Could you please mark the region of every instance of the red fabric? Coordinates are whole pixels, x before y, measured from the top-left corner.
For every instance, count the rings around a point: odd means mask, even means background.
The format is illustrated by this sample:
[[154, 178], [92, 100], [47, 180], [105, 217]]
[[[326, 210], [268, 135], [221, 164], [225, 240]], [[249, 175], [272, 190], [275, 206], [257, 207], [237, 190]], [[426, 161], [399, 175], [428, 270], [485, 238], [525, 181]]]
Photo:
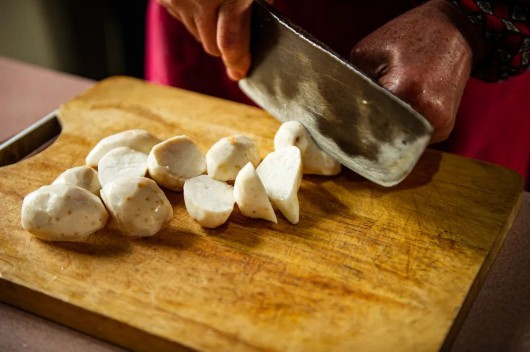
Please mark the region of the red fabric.
[[[449, 139], [438, 147], [450, 152], [502, 165], [518, 172], [528, 180], [530, 164], [530, 74], [526, 73], [501, 83], [485, 83], [474, 79], [470, 79], [463, 97], [456, 121], [455, 128]], [[253, 104], [227, 76], [223, 65], [220, 59], [208, 56], [202, 48], [180, 23], [172, 18], [156, 1], [152, 0], [148, 7], [146, 49], [146, 79], [162, 84], [170, 85], [248, 104]], [[381, 13], [381, 4], [374, 0], [360, 6], [354, 2], [339, 0], [316, 0], [312, 1], [290, 0], [278, 1], [274, 4], [295, 22], [310, 32], [340, 54], [347, 57], [354, 43], [392, 18], [407, 10], [410, 5], [406, 2], [387, 2], [386, 11]], [[351, 7], [358, 7], [354, 11]]]
[[448, 151], [469, 157], [505, 166], [518, 172], [525, 177], [527, 191], [530, 185], [528, 181], [530, 170], [530, 72], [499, 83], [488, 83], [471, 78], [467, 84], [457, 116], [454, 129], [448, 140], [442, 144], [443, 148]]
[[454, 4], [462, 9], [469, 19], [476, 27], [484, 40], [484, 57], [475, 65], [472, 75], [486, 81], [495, 82], [527, 71], [530, 63], [530, 5], [528, 0], [451, 0]]
[[246, 97], [239, 89], [237, 85], [228, 78], [223, 65], [220, 59], [207, 55], [200, 44], [190, 35], [182, 24], [171, 17], [163, 7], [154, 0], [149, 3], [147, 11], [146, 50], [146, 58], [145, 73], [146, 79], [161, 84], [174, 86], [226, 99], [252, 104], [251, 100]]

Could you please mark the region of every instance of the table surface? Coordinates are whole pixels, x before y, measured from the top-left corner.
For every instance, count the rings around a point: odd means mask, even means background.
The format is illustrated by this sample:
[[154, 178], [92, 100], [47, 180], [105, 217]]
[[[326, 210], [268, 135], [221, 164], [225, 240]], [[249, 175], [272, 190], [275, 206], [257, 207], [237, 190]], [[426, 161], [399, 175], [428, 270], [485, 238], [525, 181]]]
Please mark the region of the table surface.
[[[519, 213], [464, 323], [453, 347], [452, 351], [491, 351], [495, 350], [510, 351], [530, 351], [530, 193], [524, 193]], [[91, 80], [52, 71], [0, 57], [0, 107], [2, 112], [0, 116], [0, 143], [29, 126], [64, 102], [72, 98], [95, 83]], [[34, 315], [0, 303], [0, 350], [17, 351], [21, 350], [42, 351], [74, 350], [79, 351], [120, 351], [120, 348]]]

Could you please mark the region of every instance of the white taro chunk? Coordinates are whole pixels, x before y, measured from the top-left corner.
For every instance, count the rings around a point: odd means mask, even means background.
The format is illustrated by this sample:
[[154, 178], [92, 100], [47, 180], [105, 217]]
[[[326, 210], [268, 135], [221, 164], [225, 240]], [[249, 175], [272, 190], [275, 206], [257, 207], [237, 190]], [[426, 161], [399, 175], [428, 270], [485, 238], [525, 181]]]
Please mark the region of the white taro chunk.
[[259, 152], [254, 141], [251, 139], [242, 135], [236, 135], [223, 138], [214, 144], [206, 154], [207, 171], [209, 176], [215, 179], [222, 181], [235, 180], [236, 176], [243, 166], [250, 162], [256, 167], [259, 163], [260, 159]]
[[110, 151], [101, 158], [98, 167], [98, 176], [101, 186], [104, 186], [108, 183], [116, 179], [123, 177], [128, 177], [132, 176], [141, 177], [145, 176], [147, 169], [147, 161], [148, 155], [142, 152], [126, 147], [119, 147]]
[[201, 175], [187, 180], [184, 185], [184, 198], [186, 208], [191, 217], [195, 219], [201, 226], [208, 228], [215, 228], [225, 223], [229, 217], [233, 210], [234, 204], [233, 187], [224, 182], [213, 179], [206, 175]]
[[77, 186], [86, 189], [97, 196], [99, 195], [101, 188], [98, 178], [98, 173], [93, 169], [89, 167], [85, 166], [79, 166], [68, 169], [61, 174], [54, 180], [52, 184], [69, 184]]
[[274, 142], [275, 150], [289, 146], [297, 146], [300, 150], [302, 155], [303, 169], [303, 174], [332, 175], [340, 174], [341, 168], [341, 164], [332, 157], [320, 149], [306, 129], [299, 121], [289, 121], [282, 124], [275, 135]]
[[267, 155], [258, 167], [256, 171], [264, 186], [269, 197], [273, 203], [291, 223], [297, 224], [299, 220], [299, 212], [298, 191], [301, 183], [302, 175], [302, 162], [300, 150], [294, 146], [290, 146], [282, 148]]
[[105, 185], [101, 191], [101, 195], [104, 202], [112, 216], [116, 221], [121, 232], [126, 235], [134, 237], [145, 237], [154, 235], [166, 226], [173, 217], [173, 210], [171, 205], [164, 193], [153, 180], [143, 177], [123, 177], [115, 180]]
[[275, 150], [285, 147], [290, 146], [295, 146], [299, 148], [302, 155], [306, 150], [310, 141], [307, 137], [307, 132], [305, 128], [302, 124], [297, 121], [288, 121], [281, 124], [275, 135], [274, 140], [274, 146]]
[[260, 218], [277, 223], [277, 219], [265, 189], [252, 163], [250, 161], [242, 168], [235, 179], [234, 188], [234, 199], [243, 215], [252, 218]]
[[158, 184], [171, 190], [178, 191], [182, 190], [183, 185], [186, 180], [204, 173], [206, 169], [206, 165], [204, 156], [195, 142], [183, 135], [174, 137], [160, 143], [153, 147], [147, 161], [149, 174]]
[[153, 146], [161, 142], [159, 139], [148, 132], [140, 129], [135, 129], [133, 130], [127, 130], [104, 138], [96, 144], [96, 146], [90, 151], [85, 160], [87, 165], [92, 167], [96, 167], [103, 156], [110, 151], [118, 147], [127, 147], [148, 154]]
[[56, 184], [42, 187], [26, 196], [23, 201], [21, 214], [22, 226], [34, 236], [47, 241], [84, 241], [92, 234], [104, 227], [108, 219], [108, 213], [100, 199], [92, 193], [83, 188], [69, 184]]

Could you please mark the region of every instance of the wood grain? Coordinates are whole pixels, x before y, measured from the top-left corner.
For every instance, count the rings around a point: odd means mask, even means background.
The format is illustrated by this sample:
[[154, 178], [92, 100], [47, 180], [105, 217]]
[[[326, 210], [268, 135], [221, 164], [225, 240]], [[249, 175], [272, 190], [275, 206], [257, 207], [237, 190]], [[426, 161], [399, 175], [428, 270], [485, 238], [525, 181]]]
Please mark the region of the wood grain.
[[168, 229], [149, 239], [130, 240], [109, 229], [98, 232], [85, 244], [46, 243], [33, 238], [20, 227], [20, 205], [25, 194], [50, 182], [66, 168], [83, 164], [85, 156], [100, 138], [126, 129], [143, 128], [162, 138], [185, 134], [196, 141], [204, 152], [221, 137], [241, 133], [257, 140], [262, 156], [272, 150], [273, 136], [280, 123], [258, 109], [181, 90], [151, 85], [128, 77], [109, 78], [61, 107], [62, 134], [52, 146], [30, 159], [0, 169], [0, 219], [0, 299], [100, 337], [137, 350], [189, 348], [213, 351], [344, 351], [361, 350], [428, 351], [440, 349], [446, 337], [456, 330], [503, 240], [517, 210], [522, 192], [522, 178], [508, 169], [444, 153], [427, 151], [411, 174], [401, 185], [388, 189], [373, 184], [346, 170], [337, 177], [305, 177], [299, 193], [301, 212], [300, 224], [292, 226], [280, 215], [278, 224], [244, 218], [236, 209], [226, 225], [214, 230], [201, 229], [186, 213], [181, 193], [167, 192], [176, 214]]

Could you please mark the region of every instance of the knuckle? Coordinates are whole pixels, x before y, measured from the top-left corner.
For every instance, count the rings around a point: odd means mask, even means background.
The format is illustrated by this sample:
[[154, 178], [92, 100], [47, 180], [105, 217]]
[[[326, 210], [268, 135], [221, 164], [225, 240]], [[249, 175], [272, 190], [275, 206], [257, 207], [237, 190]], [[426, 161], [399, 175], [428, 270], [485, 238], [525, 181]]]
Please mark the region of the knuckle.
[[354, 59], [362, 57], [364, 54], [364, 50], [361, 46], [357, 45], [353, 47], [350, 52], [350, 58]]
[[454, 121], [453, 115], [455, 114], [453, 107], [443, 94], [439, 94], [429, 85], [428, 81], [417, 75], [400, 75], [387, 86], [390, 91], [403, 100], [409, 103], [416, 110], [426, 117], [436, 132], [444, 135], [448, 135], [452, 128]]
[[443, 129], [445, 130], [440, 130], [434, 133], [433, 141], [440, 142], [445, 140], [450, 136], [451, 130], [452, 129]]
[[418, 93], [416, 107], [416, 109], [424, 115], [434, 129], [433, 139], [437, 141], [441, 141], [447, 138], [451, 132], [453, 128], [455, 116], [454, 109], [444, 99], [437, 97], [431, 92], [424, 90]]

